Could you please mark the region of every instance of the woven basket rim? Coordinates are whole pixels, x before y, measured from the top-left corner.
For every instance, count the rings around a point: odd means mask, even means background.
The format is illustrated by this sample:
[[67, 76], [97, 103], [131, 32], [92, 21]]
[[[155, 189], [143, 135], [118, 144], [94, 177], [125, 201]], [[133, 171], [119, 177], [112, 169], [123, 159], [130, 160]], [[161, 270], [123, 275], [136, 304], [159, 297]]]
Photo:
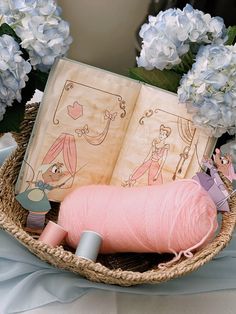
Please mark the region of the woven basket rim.
[[[13, 134], [18, 144], [16, 151], [6, 160], [0, 170], [0, 227], [12, 235], [33, 253], [41, 259], [59, 268], [68, 270], [81, 275], [92, 281], [118, 285], [123, 286], [152, 283], [161, 283], [184, 275], [193, 271], [208, 262], [222, 250], [229, 242], [232, 236], [236, 222], [236, 197], [234, 194], [229, 201], [231, 211], [222, 214], [222, 221], [219, 233], [208, 245], [198, 251], [190, 258], [182, 259], [174, 265], [169, 266], [165, 269], [151, 269], [144, 272], [137, 272], [118, 269], [112, 270], [101, 264], [83, 259], [66, 250], [61, 246], [53, 248], [35, 239], [21, 228], [21, 226], [14, 221], [11, 215], [12, 207], [17, 206], [14, 197], [14, 184], [16, 177], [15, 173], [19, 173], [19, 169], [29, 137], [37, 111], [37, 106], [33, 105], [27, 107], [25, 118], [22, 125], [20, 134]], [[226, 185], [230, 191], [232, 188], [226, 179]]]

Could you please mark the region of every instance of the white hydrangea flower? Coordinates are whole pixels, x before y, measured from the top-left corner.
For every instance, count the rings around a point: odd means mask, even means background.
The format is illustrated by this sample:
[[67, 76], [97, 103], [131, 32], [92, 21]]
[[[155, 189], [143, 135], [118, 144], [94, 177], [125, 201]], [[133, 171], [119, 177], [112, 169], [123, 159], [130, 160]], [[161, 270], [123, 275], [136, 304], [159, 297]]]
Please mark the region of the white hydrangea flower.
[[33, 16], [50, 15], [54, 14], [58, 15], [59, 11], [56, 2], [53, 0], [1, 0], [0, 5], [0, 14], [4, 15], [8, 18], [13, 19], [15, 15], [24, 14], [29, 14]]
[[236, 128], [236, 46], [226, 46], [222, 45], [208, 45], [200, 48], [196, 58], [196, 61], [190, 71], [182, 77], [178, 91], [179, 101], [187, 104], [188, 112], [193, 113], [193, 119], [196, 125], [207, 128], [210, 132], [210, 134], [218, 137], [227, 131], [230, 133], [234, 133]]
[[1, 0], [0, 3], [0, 15], [6, 15], [10, 13], [10, 4], [8, 0]]
[[64, 56], [68, 50], [69, 46], [72, 42], [72, 39], [69, 34], [69, 24], [60, 18], [61, 10], [54, 0], [2, 0], [3, 2], [0, 6], [0, 13], [5, 14], [5, 20], [15, 31], [18, 36], [22, 41], [21, 46], [26, 49], [29, 54], [31, 63], [34, 67], [47, 72], [51, 67], [57, 57]]
[[222, 19], [217, 17], [213, 17], [198, 10], [193, 9], [191, 5], [187, 4], [183, 10], [177, 9], [169, 9], [165, 11], [161, 11], [156, 17], [149, 16], [148, 22], [141, 27], [140, 36], [142, 39], [142, 49], [140, 55], [137, 59], [138, 66], [143, 67], [149, 70], [155, 68], [162, 70], [165, 68], [169, 69], [181, 62], [181, 57], [189, 51], [190, 45], [192, 43], [199, 45], [203, 43], [223, 43], [226, 39], [226, 29]]
[[2, 121], [5, 113], [6, 111], [6, 107], [4, 106], [0, 103], [0, 121]]
[[226, 39], [225, 35], [226, 31], [223, 19], [220, 17], [211, 17], [210, 14], [204, 14], [201, 10], [193, 9], [191, 5], [187, 4], [183, 10], [183, 12], [186, 16], [189, 21], [191, 28], [189, 32], [189, 39], [191, 42], [204, 43], [215, 43], [216, 40], [218, 44], [221, 43]]
[[17, 25], [15, 29], [16, 34], [22, 39], [21, 46], [26, 49], [29, 54], [30, 58], [31, 64], [36, 67], [43, 71], [48, 71], [57, 57], [65, 55], [72, 41], [72, 39], [69, 34], [69, 24], [57, 16], [28, 16], [21, 20], [21, 25]]
[[25, 87], [25, 83], [28, 79], [27, 75], [31, 70], [31, 66], [29, 62], [24, 60], [21, 56], [21, 52], [22, 53], [18, 44], [12, 37], [7, 35], [0, 36], [0, 121], [2, 120], [7, 106], [11, 106], [15, 98], [19, 103], [21, 100], [21, 89]]
[[[142, 50], [140, 56], [141, 57], [137, 59], [137, 63], [139, 67], [144, 67], [149, 70], [150, 70], [156, 67], [161, 70], [165, 68], [170, 68], [175, 65], [179, 63], [180, 63], [181, 60], [180, 60], [178, 52], [175, 45], [168, 38], [163, 36], [162, 34], [158, 34], [155, 39], [149, 44], [151, 45], [146, 45]], [[160, 56], [157, 60], [156, 55]], [[159, 45], [161, 41], [162, 45]]]

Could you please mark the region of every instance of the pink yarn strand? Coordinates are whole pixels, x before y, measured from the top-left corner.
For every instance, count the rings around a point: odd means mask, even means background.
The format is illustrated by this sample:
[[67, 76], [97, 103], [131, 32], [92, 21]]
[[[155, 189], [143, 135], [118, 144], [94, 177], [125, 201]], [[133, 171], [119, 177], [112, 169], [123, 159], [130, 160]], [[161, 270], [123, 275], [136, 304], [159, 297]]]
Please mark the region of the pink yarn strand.
[[180, 251], [178, 255], [174, 250], [170, 250], [175, 256], [171, 261], [164, 263], [160, 263], [158, 266], [159, 269], [164, 269], [172, 265], [179, 260], [182, 256], [183, 254], [186, 258], [190, 258], [193, 257], [193, 251], [202, 246], [213, 232], [215, 232], [214, 223], [214, 216], [210, 221], [210, 228], [206, 235], [196, 244], [188, 249], [184, 251]]

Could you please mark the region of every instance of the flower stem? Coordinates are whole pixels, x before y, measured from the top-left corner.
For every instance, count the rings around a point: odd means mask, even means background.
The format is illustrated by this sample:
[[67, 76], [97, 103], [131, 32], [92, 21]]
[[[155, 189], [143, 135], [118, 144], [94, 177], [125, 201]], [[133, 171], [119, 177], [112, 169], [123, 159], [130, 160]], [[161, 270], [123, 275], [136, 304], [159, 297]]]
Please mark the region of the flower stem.
[[189, 49], [188, 53], [182, 56], [181, 63], [177, 65], [173, 68], [174, 71], [181, 74], [187, 73], [191, 68], [194, 61], [194, 55], [191, 50], [192, 49]]

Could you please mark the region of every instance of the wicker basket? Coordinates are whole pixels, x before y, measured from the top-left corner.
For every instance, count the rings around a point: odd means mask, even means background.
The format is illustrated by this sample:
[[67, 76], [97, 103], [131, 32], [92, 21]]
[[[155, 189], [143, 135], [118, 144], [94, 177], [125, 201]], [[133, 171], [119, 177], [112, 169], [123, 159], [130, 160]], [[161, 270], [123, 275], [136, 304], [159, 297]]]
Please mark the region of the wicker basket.
[[[14, 135], [18, 144], [18, 148], [3, 165], [0, 171], [0, 227], [10, 233], [20, 242], [41, 259], [57, 267], [77, 273], [87, 278], [92, 281], [127, 286], [148, 283], [154, 284], [164, 282], [191, 272], [208, 262], [228, 244], [234, 230], [236, 219], [236, 198], [234, 195], [229, 202], [231, 211], [223, 214], [221, 228], [218, 234], [212, 242], [202, 249], [197, 252], [190, 258], [183, 258], [174, 264], [164, 269], [157, 269], [157, 264], [173, 257], [169, 255], [147, 254], [117, 254], [104, 256], [100, 256], [97, 263], [87, 261], [74, 255], [69, 249], [61, 246], [53, 248], [37, 240], [34, 236], [27, 233], [23, 230], [27, 213], [16, 201], [14, 195], [14, 185], [17, 178], [24, 154], [32, 128], [37, 111], [37, 106], [33, 105], [27, 107], [25, 118], [22, 124], [22, 132]], [[58, 204], [53, 204], [52, 209], [46, 218], [56, 221], [58, 210]], [[226, 182], [228, 189], [231, 190], [230, 183]]]

